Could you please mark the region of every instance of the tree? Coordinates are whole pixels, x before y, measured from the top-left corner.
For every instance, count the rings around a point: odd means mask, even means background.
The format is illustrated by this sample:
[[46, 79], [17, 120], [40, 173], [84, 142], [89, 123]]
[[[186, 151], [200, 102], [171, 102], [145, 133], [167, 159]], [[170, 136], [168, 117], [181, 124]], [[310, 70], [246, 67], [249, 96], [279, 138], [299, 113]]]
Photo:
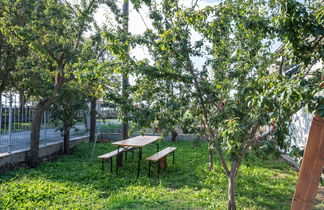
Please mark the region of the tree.
[[55, 123], [56, 127], [60, 130], [63, 135], [64, 139], [64, 154], [70, 154], [70, 131], [73, 127], [80, 119], [79, 113], [83, 110], [87, 109], [88, 107], [86, 103], [86, 95], [82, 92], [80, 92], [80, 88], [78, 86], [74, 81], [63, 87], [60, 96], [55, 103], [51, 109], [51, 115]]
[[114, 59], [107, 53], [105, 46], [106, 45], [105, 40], [102, 35], [105, 28], [103, 29], [96, 27], [94, 34], [85, 40], [85, 46], [82, 51], [82, 55], [81, 59], [89, 61], [85, 63], [81, 63], [77, 66], [76, 75], [78, 75], [78, 82], [80, 86], [81, 91], [84, 92], [87, 99], [90, 104], [90, 125], [89, 142], [95, 142], [96, 136], [96, 118], [97, 114], [96, 107], [96, 103], [97, 99], [103, 97], [105, 91], [107, 91], [113, 82], [111, 77], [112, 73], [111, 63]]
[[[123, 29], [125, 34], [129, 33], [128, 32], [129, 13], [129, 0], [123, 0]], [[122, 139], [127, 139], [128, 137], [128, 113], [126, 109], [123, 109], [122, 115]], [[122, 75], [122, 92], [123, 98], [127, 98], [128, 97], [128, 93], [127, 89], [129, 85], [129, 80], [127, 72], [125, 71]]]
[[[82, 47], [82, 35], [89, 27], [92, 21], [92, 15], [96, 8], [96, 4], [94, 0], [89, 2], [83, 1], [78, 5], [73, 6], [68, 3], [63, 3], [60, 1], [38, 1], [31, 0], [27, 1], [19, 2], [5, 1], [3, 8], [4, 12], [1, 18], [1, 31], [5, 36], [10, 37], [12, 43], [21, 43], [30, 47], [36, 57], [47, 62], [46, 68], [52, 72], [53, 82], [53, 90], [46, 93], [44, 97], [40, 99], [36, 106], [32, 125], [31, 138], [31, 157], [30, 164], [36, 167], [38, 160], [40, 126], [43, 112], [58, 99], [63, 85], [68, 82], [74, 79], [73, 71], [74, 71], [73, 65], [81, 60], [78, 60], [80, 50]], [[17, 21], [21, 19], [26, 21], [23, 25]]]
[[[275, 144], [281, 147], [285, 147], [285, 138], [289, 133], [289, 125], [292, 115], [307, 103], [315, 99], [315, 93], [319, 91], [319, 82], [318, 71], [310, 73], [306, 68], [309, 61], [301, 53], [303, 49], [311, 53], [310, 43], [304, 41], [311, 35], [317, 40], [322, 40], [317, 30], [321, 30], [321, 23], [311, 16], [303, 5], [294, 1], [289, 1], [288, 5], [264, 1], [230, 1], [224, 2], [213, 7], [209, 7], [199, 10], [195, 10], [195, 6], [182, 10], [177, 1], [162, 1], [159, 9], [157, 4], [151, 5], [151, 16], [155, 30], [148, 30], [146, 43], [156, 61], [149, 71], [141, 71], [164, 81], [169, 80], [182, 83], [187, 92], [188, 101], [192, 102], [190, 109], [197, 121], [201, 122], [202, 132], [209, 143], [210, 165], [209, 169], [213, 169], [213, 152], [216, 151], [228, 180], [228, 209], [236, 209], [235, 194], [236, 179], [241, 164], [247, 154], [265, 144]], [[295, 50], [292, 54], [304, 62], [302, 70], [290, 78], [277, 74], [269, 74], [269, 67], [274, 61], [270, 47], [275, 37], [291, 44], [286, 46]], [[277, 25], [274, 10], [288, 6], [288, 14], [283, 12], [278, 21], [288, 21], [289, 28], [284, 29]], [[194, 66], [193, 57], [208, 57], [202, 67]], [[191, 36], [193, 32], [200, 34], [201, 40], [192, 43]], [[165, 18], [171, 26], [167, 30], [161, 26], [161, 21]], [[300, 26], [307, 23], [309, 27], [302, 34]], [[169, 8], [166, 13], [161, 12], [165, 7]], [[305, 44], [308, 48], [300, 48], [301, 44]], [[299, 43], [294, 43], [297, 34]], [[294, 18], [301, 12], [299, 19]], [[297, 24], [291, 25], [294, 20]], [[173, 65], [170, 67], [171, 60]]]
[[133, 106], [130, 113], [134, 129], [149, 128], [154, 128], [154, 130], [162, 132], [165, 135], [171, 134], [171, 141], [175, 141], [178, 134], [176, 130], [177, 126], [181, 126], [185, 124], [184, 120], [184, 116], [188, 109], [189, 101], [185, 100], [185, 94], [181, 90], [184, 88], [181, 83], [177, 83], [173, 81], [162, 80], [153, 76], [143, 74], [145, 75], [139, 75], [136, 79], [136, 84], [133, 88], [132, 95]]
[[70, 136], [70, 131], [76, 123], [80, 120], [79, 115], [80, 111], [87, 109], [86, 98], [85, 94], [82, 92], [80, 92], [80, 88], [78, 86], [74, 81], [63, 87], [60, 96], [55, 103], [51, 109], [51, 115], [55, 123], [56, 127], [60, 130], [63, 135], [64, 139], [64, 146], [63, 148], [64, 154], [70, 154], [70, 146], [69, 142]]
[[17, 57], [16, 56], [14, 48], [9, 44], [4, 36], [3, 36], [0, 31], [0, 79], [0, 96], [4, 91], [4, 90], [8, 89], [11, 84], [13, 80], [12, 75], [15, 71], [16, 70], [15, 66]]
[[[17, 79], [17, 72], [21, 71], [23, 69], [17, 69], [17, 60], [19, 57], [23, 57], [27, 55], [28, 51], [28, 47], [27, 46], [19, 45], [20, 44], [13, 45], [10, 40], [10, 37], [5, 36], [0, 29], [0, 95], [1, 96], [3, 92], [12, 89], [16, 88], [16, 84], [21, 78]], [[0, 14], [0, 18], [4, 17], [3, 16], [3, 12], [1, 9]], [[0, 8], [3, 8], [3, 2], [0, 3]], [[23, 25], [24, 21], [23, 20], [19, 20]], [[1, 23], [0, 27], [2, 28], [3, 27]], [[0, 97], [0, 101], [1, 101], [1, 97]]]
[[[118, 24], [117, 30], [112, 30], [104, 34], [106, 38], [107, 44], [107, 49], [110, 55], [114, 57], [114, 61], [107, 61], [111, 64], [110, 68], [113, 73], [114, 83], [119, 80], [120, 87], [116, 87], [115, 85], [112, 85], [106, 95], [106, 99], [113, 101], [120, 109], [121, 112], [120, 117], [122, 120], [122, 139], [128, 138], [129, 132], [129, 120], [131, 117], [129, 113], [132, 109], [133, 105], [131, 94], [133, 89], [129, 83], [129, 75], [136, 75], [136, 66], [137, 61], [134, 57], [130, 56], [130, 50], [137, 44], [139, 37], [130, 33], [128, 29], [129, 25], [129, 7], [130, 1], [133, 5], [135, 10], [137, 10], [144, 4], [148, 4], [151, 2], [147, 0], [141, 1], [143, 0], [123, 0], [122, 10], [119, 9], [115, 1], [109, 1], [107, 5], [109, 6], [111, 10], [115, 15], [115, 19]], [[119, 78], [119, 75], [122, 75], [122, 78]]]

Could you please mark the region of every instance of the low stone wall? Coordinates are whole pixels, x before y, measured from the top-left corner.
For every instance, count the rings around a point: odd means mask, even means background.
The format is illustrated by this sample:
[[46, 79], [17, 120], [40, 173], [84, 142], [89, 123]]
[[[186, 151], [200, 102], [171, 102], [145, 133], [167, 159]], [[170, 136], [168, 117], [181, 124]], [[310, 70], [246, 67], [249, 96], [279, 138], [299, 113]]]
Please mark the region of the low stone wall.
[[[25, 149], [23, 150], [19, 150], [9, 153], [4, 153], [0, 154], [0, 169], [10, 167], [21, 164], [26, 162], [28, 157], [29, 157], [29, 149]], [[61, 142], [55, 142], [40, 146], [39, 154], [40, 158], [45, 159], [53, 155], [53, 154], [60, 153], [63, 151], [63, 141], [59, 141]], [[81, 136], [83, 137], [79, 137], [71, 138], [70, 143], [70, 147], [72, 148], [76, 146], [78, 144], [86, 140], [88, 140], [89, 136]]]

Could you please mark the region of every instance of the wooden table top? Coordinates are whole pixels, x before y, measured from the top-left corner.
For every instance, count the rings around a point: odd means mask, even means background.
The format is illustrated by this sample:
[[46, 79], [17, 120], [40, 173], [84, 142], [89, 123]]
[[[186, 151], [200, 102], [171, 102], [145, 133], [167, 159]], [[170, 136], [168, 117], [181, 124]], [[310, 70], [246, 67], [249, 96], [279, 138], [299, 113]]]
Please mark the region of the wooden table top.
[[157, 141], [160, 137], [158, 136], [138, 136], [134, 137], [127, 139], [111, 143], [114, 145], [123, 146], [125, 146], [142, 147], [153, 142]]

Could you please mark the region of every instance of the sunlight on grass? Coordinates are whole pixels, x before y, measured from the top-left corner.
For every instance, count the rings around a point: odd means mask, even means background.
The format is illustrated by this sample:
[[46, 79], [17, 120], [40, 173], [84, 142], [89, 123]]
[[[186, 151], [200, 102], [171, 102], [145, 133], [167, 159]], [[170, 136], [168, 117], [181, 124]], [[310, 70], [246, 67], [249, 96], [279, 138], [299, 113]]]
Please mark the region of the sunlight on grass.
[[[21, 169], [1, 174], [0, 189], [0, 208], [86, 208], [97, 209], [101, 208], [116, 209], [129, 209], [133, 208], [148, 209], [158, 208], [163, 209], [177, 209], [181, 208], [192, 209], [225, 209], [227, 202], [227, 180], [218, 161], [214, 170], [210, 172], [206, 171], [208, 158], [206, 151], [207, 146], [204, 142], [196, 146], [189, 142], [162, 142], [160, 149], [172, 145], [177, 147], [175, 165], [169, 160], [169, 168], [161, 173], [160, 177], [153, 173], [151, 178], [147, 178], [147, 161], [142, 161], [141, 176], [136, 180], [136, 161], [128, 159], [117, 175], [106, 170], [102, 174], [100, 162], [97, 158], [90, 160], [92, 144], [86, 143], [77, 146], [71, 156], [62, 156], [56, 161], [41, 164], [37, 169]], [[238, 176], [237, 187], [237, 201], [240, 208], [258, 209], [262, 208], [271, 209], [289, 209], [297, 176], [285, 163], [277, 161], [273, 158], [262, 160], [251, 154], [243, 164]], [[109, 143], [96, 145], [95, 156], [105, 153], [115, 148]], [[155, 153], [155, 145], [149, 145], [143, 149], [143, 158]]]

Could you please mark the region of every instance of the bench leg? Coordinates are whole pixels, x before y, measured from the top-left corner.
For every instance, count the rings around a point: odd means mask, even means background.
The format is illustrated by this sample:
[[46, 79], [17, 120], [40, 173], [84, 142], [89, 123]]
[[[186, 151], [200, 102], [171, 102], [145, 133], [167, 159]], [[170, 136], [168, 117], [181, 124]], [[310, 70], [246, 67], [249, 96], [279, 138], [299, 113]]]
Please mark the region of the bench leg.
[[118, 174], [118, 165], [119, 167], [118, 161], [119, 151], [120, 147], [118, 146], [117, 150], [116, 163], [116, 174]]
[[173, 165], [175, 161], [175, 151], [173, 151]]
[[104, 169], [104, 159], [102, 159], [102, 167], [101, 168], [103, 173]]
[[135, 150], [134, 148], [131, 149], [132, 153], [132, 160], [134, 160], [134, 156]]
[[157, 173], [159, 176], [160, 172], [160, 165], [158, 161], [157, 168]]

